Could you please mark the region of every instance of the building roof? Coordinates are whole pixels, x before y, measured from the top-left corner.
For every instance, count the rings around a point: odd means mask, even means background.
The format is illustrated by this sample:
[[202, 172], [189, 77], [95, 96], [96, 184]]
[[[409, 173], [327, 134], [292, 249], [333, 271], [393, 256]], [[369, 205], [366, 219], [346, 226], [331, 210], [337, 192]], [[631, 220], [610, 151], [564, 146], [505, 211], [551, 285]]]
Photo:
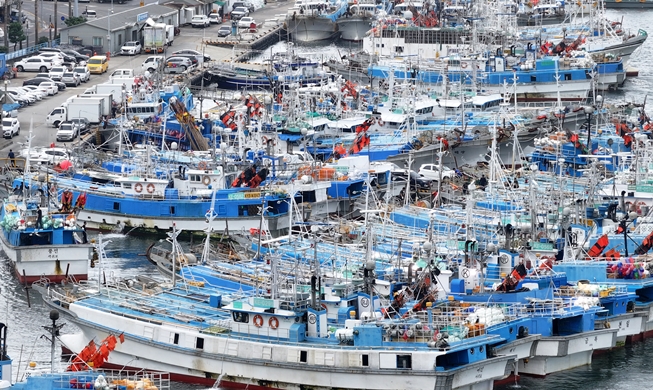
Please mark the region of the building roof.
[[[111, 31], [122, 30], [127, 25], [133, 25], [136, 23], [138, 14], [148, 13], [148, 17], [155, 20], [162, 16], [175, 14], [179, 11], [172, 7], [156, 4], [149, 4], [142, 7], [139, 7], [120, 12], [113, 13], [112, 15], [98, 18], [94, 20], [87, 21], [85, 24], [104, 30], [108, 30], [111, 26]], [[71, 29], [77, 26], [71, 26], [70, 27], [66, 27], [63, 29]]]
[[173, 0], [171, 1], [165, 2], [164, 4], [172, 6], [180, 7], [192, 7], [205, 4], [203, 2], [195, 0]]

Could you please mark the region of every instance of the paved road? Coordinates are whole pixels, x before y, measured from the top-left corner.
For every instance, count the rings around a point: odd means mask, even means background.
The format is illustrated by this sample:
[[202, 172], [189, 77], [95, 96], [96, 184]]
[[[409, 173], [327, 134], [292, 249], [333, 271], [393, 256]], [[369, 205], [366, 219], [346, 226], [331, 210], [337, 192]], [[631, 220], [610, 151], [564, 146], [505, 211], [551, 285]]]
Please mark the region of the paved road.
[[[38, 146], [45, 146], [55, 142], [59, 147], [65, 143], [56, 143], [56, 129], [45, 124], [46, 116], [68, 98], [75, 95], [84, 93], [85, 90], [95, 84], [107, 82], [110, 74], [113, 70], [126, 68], [133, 69], [136, 74], [141, 74], [141, 65], [147, 57], [146, 53], [134, 56], [115, 56], [111, 57], [109, 71], [102, 75], [92, 75], [90, 81], [75, 88], [67, 88], [54, 96], [46, 98], [30, 106], [19, 109], [19, 118], [21, 125], [21, 134], [9, 143], [0, 141], [0, 157], [5, 157], [10, 147], [15, 151], [23, 148], [18, 143], [25, 143], [30, 126], [30, 121], [33, 121], [33, 132], [34, 136], [33, 145]], [[215, 61], [221, 62], [233, 56], [233, 51], [229, 48], [223, 48], [207, 45], [204, 49], [201, 44], [202, 38], [215, 37], [219, 26], [214, 25], [206, 29], [195, 29], [188, 27], [181, 27], [181, 34], [177, 36], [172, 47], [168, 48], [168, 52], [180, 49], [194, 49], [200, 51], [204, 50]], [[18, 74], [17, 78], [11, 80], [9, 86], [15, 85], [20, 86], [24, 80], [34, 77], [36, 73], [30, 72], [23, 72]], [[268, 14], [273, 9], [267, 9]]]

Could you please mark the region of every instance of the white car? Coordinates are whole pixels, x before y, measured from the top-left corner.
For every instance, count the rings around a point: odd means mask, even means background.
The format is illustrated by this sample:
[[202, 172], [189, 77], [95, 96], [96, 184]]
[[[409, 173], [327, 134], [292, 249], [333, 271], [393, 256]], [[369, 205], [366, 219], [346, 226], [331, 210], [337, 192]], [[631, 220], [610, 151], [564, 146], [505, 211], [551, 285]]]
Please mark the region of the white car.
[[440, 165], [436, 164], [423, 164], [417, 173], [427, 179], [432, 180], [438, 181], [440, 178], [441, 173], [443, 179], [452, 179], [456, 177], [456, 172], [453, 170], [445, 166], [440, 167]]
[[191, 26], [194, 28], [198, 27], [202, 28], [209, 27], [210, 23], [209, 18], [205, 15], [196, 15], [192, 17], [191, 22]]
[[121, 48], [121, 54], [124, 55], [133, 55], [140, 54], [142, 50], [141, 44], [137, 41], [128, 41], [130, 42], [125, 42], [125, 43]]
[[238, 22], [238, 27], [241, 28], [250, 28], [252, 24], [256, 25], [254, 18], [246, 16], [247, 17], [242, 17]]
[[59, 90], [57, 84], [53, 82], [43, 82], [39, 84], [39, 88], [43, 88], [47, 90], [48, 94], [52, 96], [53, 95], [58, 94]]
[[17, 90], [16, 88], [7, 88], [7, 93], [15, 99], [13, 100], [21, 100], [31, 105], [32, 104], [36, 101], [36, 98], [33, 96], [28, 95], [28, 94], [21, 90]]
[[152, 73], [160, 67], [163, 62], [164, 58], [163, 56], [149, 56], [144, 62], [142, 65], [142, 70], [144, 71], [148, 71]]
[[[35, 147], [30, 151], [29, 155], [29, 159], [31, 163], [41, 163], [48, 164], [52, 165], [65, 159], [68, 159], [69, 157], [68, 151], [64, 148], [51, 148]], [[28, 151], [29, 150], [25, 149], [20, 152], [21, 157], [28, 158]]]
[[37, 101], [41, 101], [43, 98], [47, 96], [47, 93], [43, 91], [37, 89], [33, 90], [24, 86], [20, 86], [22, 87], [17, 87], [16, 86], [17, 90], [21, 90], [25, 92], [26, 94], [30, 96], [34, 96]]
[[78, 126], [72, 122], [63, 122], [60, 123], [56, 134], [56, 138], [57, 142], [64, 141], [71, 141], [75, 139], [79, 134], [79, 130]]
[[50, 70], [49, 74], [49, 78], [55, 81], [61, 81], [62, 78], [64, 73], [68, 71], [65, 67], [61, 66], [55, 66]]
[[90, 79], [90, 72], [87, 66], [78, 66], [73, 69], [73, 72], [77, 74], [82, 82], [88, 82]]
[[32, 85], [29, 85], [21, 87], [34, 93], [38, 93], [41, 98], [44, 98], [50, 95], [50, 89], [45, 87], [38, 86]]
[[212, 12], [214, 13], [209, 14], [208, 18], [210, 23], [213, 24], [218, 24], [222, 23], [222, 21], [218, 13]]
[[62, 65], [64, 62], [64, 58], [62, 54], [63, 53], [53, 52], [44, 52], [46, 53], [41, 53], [36, 56], [42, 58], [51, 60], [54, 66], [58, 65]]
[[47, 72], [53, 67], [52, 62], [40, 57], [33, 57], [17, 61], [14, 65], [18, 72], [28, 71]]
[[4, 138], [12, 138], [20, 133], [20, 123], [17, 118], [3, 118], [2, 122], [3, 134]]

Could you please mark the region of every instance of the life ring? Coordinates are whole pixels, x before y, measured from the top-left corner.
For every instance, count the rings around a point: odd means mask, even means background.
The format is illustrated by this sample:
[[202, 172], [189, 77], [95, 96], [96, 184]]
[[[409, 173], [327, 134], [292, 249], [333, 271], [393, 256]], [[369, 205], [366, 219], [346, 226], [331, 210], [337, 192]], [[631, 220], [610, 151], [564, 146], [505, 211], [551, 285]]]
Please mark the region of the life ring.
[[253, 322], [255, 326], [259, 328], [262, 327], [263, 323], [263, 317], [260, 315], [258, 314], [253, 317]]
[[136, 183], [135, 187], [134, 188], [135, 192], [140, 193], [142, 192], [143, 188], [142, 184], [140, 183]]
[[466, 69], [468, 66], [468, 64], [464, 62], [461, 63], [461, 68], [464, 69]]
[[385, 123], [379, 118], [377, 122], [378, 125], [380, 126], [384, 126]]
[[269, 320], [269, 325], [272, 330], [277, 329], [279, 325], [279, 322], [277, 318], [275, 317], [271, 317]]
[[150, 195], [151, 194], [154, 192], [155, 188], [155, 187], [153, 183], [149, 183], [147, 186], [147, 191]]
[[203, 184], [208, 186], [210, 184], [210, 180], [211, 181], [209, 176], [207, 175], [205, 175], [202, 180]]
[[201, 170], [206, 170], [208, 167], [206, 162], [205, 161], [201, 161], [198, 165], [198, 169]]
[[328, 310], [327, 305], [325, 303], [321, 303], [321, 307], [325, 310]]

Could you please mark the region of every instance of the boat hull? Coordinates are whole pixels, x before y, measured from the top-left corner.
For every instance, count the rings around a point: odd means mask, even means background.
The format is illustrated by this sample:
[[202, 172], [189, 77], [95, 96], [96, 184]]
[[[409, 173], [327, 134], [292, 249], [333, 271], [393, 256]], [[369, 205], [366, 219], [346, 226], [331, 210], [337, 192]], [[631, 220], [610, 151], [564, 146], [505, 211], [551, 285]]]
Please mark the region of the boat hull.
[[621, 1], [613, 0], [604, 2], [605, 8], [614, 9], [649, 9], [653, 8], [653, 4], [649, 2], [643, 2], [639, 0], [627, 0]]
[[[170, 345], [160, 337], [171, 335], [163, 329], [145, 329], [141, 326], [124, 323], [121, 327], [150, 335], [145, 337], [132, 337], [125, 332], [125, 342], [117, 346], [108, 357], [109, 366], [132, 367], [137, 369], [146, 367], [150, 370], [170, 372], [172, 379], [211, 386], [219, 380], [221, 385], [234, 385], [238, 387], [290, 389], [328, 389], [332, 388], [347, 389], [361, 388], [372, 389], [492, 389], [494, 380], [503, 377], [508, 363], [515, 359], [515, 355], [500, 356], [465, 365], [452, 370], [441, 371], [427, 370], [385, 370], [377, 368], [354, 366], [348, 352], [326, 348], [310, 349], [310, 364], [299, 364], [292, 357], [298, 358], [296, 345], [275, 344], [273, 348], [269, 342], [261, 342], [223, 337], [210, 340], [208, 335], [204, 336], [204, 352]], [[116, 331], [75, 318], [74, 322], [82, 328], [82, 333], [62, 336], [62, 344], [71, 351], [76, 353], [82, 350], [90, 340], [104, 338]], [[356, 353], [369, 353], [370, 362], [378, 361], [383, 353], [398, 353], [391, 351], [370, 350]], [[431, 359], [435, 359], [436, 351], [427, 351]], [[106, 322], [107, 318], [98, 318], [99, 322]]]
[[558, 336], [546, 337], [539, 340], [536, 347], [535, 356], [530, 358], [527, 363], [524, 359], [519, 362], [519, 373], [537, 376], [543, 376], [581, 366], [590, 364], [592, 360], [592, 355], [595, 350], [607, 349], [616, 346], [618, 329], [605, 329], [595, 331], [576, 334], [569, 336]]
[[366, 34], [371, 28], [371, 24], [374, 19], [373, 18], [359, 17], [351, 17], [349, 18], [342, 18], [338, 19], [337, 24], [338, 29], [340, 33], [340, 39], [348, 41], [362, 41]]
[[295, 42], [313, 42], [334, 39], [338, 33], [338, 25], [329, 19], [309, 16], [305, 17], [298, 16], [294, 19], [287, 20], [287, 31]]
[[77, 280], [86, 280], [88, 276], [88, 264], [92, 254], [92, 246], [87, 244], [53, 245], [18, 246], [11, 245], [5, 235], [0, 234], [0, 245], [10, 261], [20, 282], [29, 284], [45, 277], [56, 284], [67, 278], [73, 278]]

